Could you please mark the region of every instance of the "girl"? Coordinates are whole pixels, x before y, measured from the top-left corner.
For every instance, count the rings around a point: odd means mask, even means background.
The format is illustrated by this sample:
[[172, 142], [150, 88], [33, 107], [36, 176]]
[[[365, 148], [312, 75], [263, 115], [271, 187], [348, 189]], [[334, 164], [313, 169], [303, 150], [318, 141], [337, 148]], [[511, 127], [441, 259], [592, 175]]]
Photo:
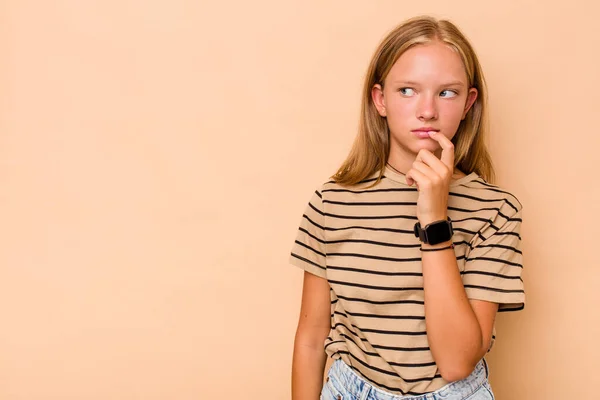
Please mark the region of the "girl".
[[[522, 206], [514, 195], [492, 184], [494, 172], [484, 141], [486, 126], [486, 89], [481, 68], [472, 46], [453, 23], [421, 16], [402, 23], [385, 38], [372, 57], [364, 85], [359, 132], [349, 156], [331, 180], [320, 186], [314, 193], [303, 216], [289, 262], [305, 270], [300, 317], [295, 338], [292, 372], [292, 400], [340, 399], [381, 400], [404, 399], [493, 399], [484, 356], [493, 346], [495, 313], [524, 308], [520, 227]], [[334, 360], [323, 383], [326, 354]]]

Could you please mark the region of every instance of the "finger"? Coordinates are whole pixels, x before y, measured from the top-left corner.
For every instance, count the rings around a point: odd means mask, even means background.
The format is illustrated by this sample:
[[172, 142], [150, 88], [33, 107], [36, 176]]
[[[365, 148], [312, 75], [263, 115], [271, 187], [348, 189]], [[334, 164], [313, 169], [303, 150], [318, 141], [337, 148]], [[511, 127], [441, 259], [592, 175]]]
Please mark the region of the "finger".
[[424, 174], [420, 171], [414, 168], [407, 173], [408, 176], [410, 173], [411, 179], [415, 181], [418, 189], [430, 185], [430, 180], [427, 175]]
[[[421, 161], [415, 160], [412, 165], [412, 169], [407, 172], [406, 177], [412, 179], [412, 181], [416, 181], [415, 177], [410, 174], [411, 172], [418, 171], [424, 176], [432, 180], [437, 180], [438, 178], [434, 170], [431, 169], [428, 165]], [[438, 162], [442, 162], [438, 160]]]
[[420, 172], [429, 179], [434, 180], [439, 179], [439, 177], [435, 171], [429, 166], [423, 162], [421, 161], [414, 161], [412, 165], [412, 168]]
[[451, 170], [439, 159], [432, 153], [429, 150], [423, 149], [419, 151], [416, 160], [422, 162], [426, 164], [439, 176], [446, 179], [451, 175]]
[[405, 175], [406, 181], [409, 186], [414, 186], [412, 185], [416, 183], [416, 181], [412, 175], [413, 169], [410, 169]]
[[438, 132], [432, 131], [430, 133], [430, 137], [438, 142], [442, 149], [441, 160], [452, 172], [454, 169], [454, 146], [452, 142], [444, 135]]

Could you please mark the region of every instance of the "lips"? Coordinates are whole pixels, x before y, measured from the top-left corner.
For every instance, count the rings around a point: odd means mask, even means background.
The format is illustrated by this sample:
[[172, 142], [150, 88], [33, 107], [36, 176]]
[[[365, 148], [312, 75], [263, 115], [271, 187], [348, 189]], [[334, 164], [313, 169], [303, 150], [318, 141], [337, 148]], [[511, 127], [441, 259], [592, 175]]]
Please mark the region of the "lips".
[[425, 132], [430, 131], [434, 131], [439, 132], [439, 129], [436, 129], [432, 127], [423, 127], [413, 130], [413, 132], [417, 131], [421, 131]]
[[411, 131], [418, 137], [421, 138], [430, 138], [429, 133], [430, 132], [439, 132], [439, 129], [435, 129], [430, 127], [422, 127], [424, 128], [419, 128]]

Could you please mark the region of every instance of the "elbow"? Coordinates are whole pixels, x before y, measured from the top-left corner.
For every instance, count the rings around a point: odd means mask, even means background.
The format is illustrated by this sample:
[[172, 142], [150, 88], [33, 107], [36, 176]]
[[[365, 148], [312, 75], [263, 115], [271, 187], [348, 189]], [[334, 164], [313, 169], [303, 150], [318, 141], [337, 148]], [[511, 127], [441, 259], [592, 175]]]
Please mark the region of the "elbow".
[[483, 357], [489, 347], [489, 342], [484, 345], [483, 343], [476, 348], [472, 348], [468, 351], [457, 354], [445, 354], [445, 357], [441, 357], [437, 364], [441, 377], [448, 382], [453, 382], [463, 380], [473, 373], [477, 364]]
[[479, 360], [483, 357], [483, 353], [470, 356], [463, 355], [462, 357], [456, 354], [442, 360], [437, 364], [441, 377], [448, 382], [453, 382], [463, 380], [472, 374]]
[[458, 363], [454, 363], [443, 367], [439, 366], [440, 373], [443, 379], [449, 382], [453, 382], [462, 380], [466, 378], [473, 372], [474, 368], [466, 364], [462, 365]]

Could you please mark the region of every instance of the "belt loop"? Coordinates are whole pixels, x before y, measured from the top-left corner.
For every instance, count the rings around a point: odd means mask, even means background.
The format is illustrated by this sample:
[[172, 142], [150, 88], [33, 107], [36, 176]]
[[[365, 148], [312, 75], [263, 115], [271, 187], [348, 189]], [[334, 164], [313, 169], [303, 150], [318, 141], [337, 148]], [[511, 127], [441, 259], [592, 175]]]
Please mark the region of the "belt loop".
[[486, 360], [485, 359], [485, 358], [482, 359], [483, 361], [486, 373], [486, 378], [487, 380], [489, 376], [489, 372]]
[[370, 392], [371, 390], [371, 386], [365, 382], [363, 380], [363, 387], [360, 395], [359, 400], [367, 400]]

